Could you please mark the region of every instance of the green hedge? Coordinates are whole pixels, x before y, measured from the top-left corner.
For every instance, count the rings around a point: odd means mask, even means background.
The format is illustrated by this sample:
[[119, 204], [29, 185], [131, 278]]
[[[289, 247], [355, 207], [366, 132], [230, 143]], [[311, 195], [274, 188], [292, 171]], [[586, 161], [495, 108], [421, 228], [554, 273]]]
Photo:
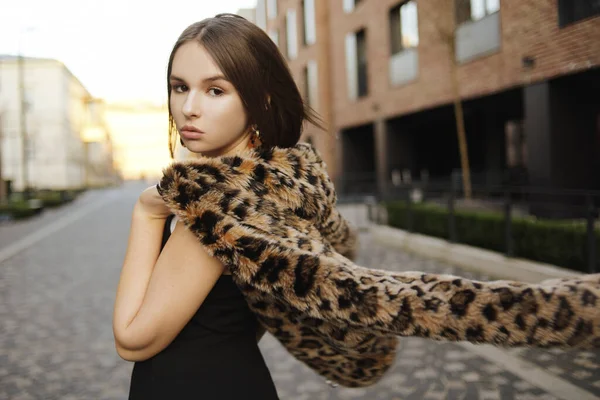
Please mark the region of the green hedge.
[[42, 190], [31, 194], [31, 203], [23, 199], [22, 193], [15, 193], [11, 198], [7, 204], [0, 204], [0, 217], [5, 216], [15, 219], [21, 219], [33, 216], [41, 212], [45, 208], [53, 208], [58, 207], [73, 201], [76, 197], [84, 191], [77, 190], [66, 190], [62, 191]]
[[52, 208], [57, 207], [72, 201], [77, 197], [78, 193], [74, 191], [42, 191], [35, 194], [34, 197], [37, 199], [42, 200], [44, 207]]
[[43, 210], [40, 208], [32, 208], [27, 202], [23, 201], [18, 201], [5, 204], [0, 204], [0, 215], [7, 215], [14, 219], [21, 219], [30, 217], [37, 214]]
[[[551, 264], [583, 272], [588, 272], [587, 251], [587, 232], [585, 223], [512, 217], [512, 231], [514, 256]], [[503, 213], [493, 212], [455, 210], [455, 221], [457, 242], [500, 252], [505, 252], [505, 222]], [[429, 204], [411, 204], [412, 231], [445, 239], [449, 239], [449, 212], [445, 207]], [[408, 230], [409, 208], [405, 202], [385, 203], [388, 213], [388, 222], [390, 226]], [[600, 229], [596, 229], [596, 271], [600, 271]]]

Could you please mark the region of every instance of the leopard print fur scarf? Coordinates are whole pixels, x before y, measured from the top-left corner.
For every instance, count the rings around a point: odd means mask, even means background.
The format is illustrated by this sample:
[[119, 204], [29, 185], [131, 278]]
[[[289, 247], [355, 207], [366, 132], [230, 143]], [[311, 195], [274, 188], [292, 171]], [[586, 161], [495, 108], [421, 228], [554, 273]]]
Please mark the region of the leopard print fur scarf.
[[171, 209], [197, 237], [210, 254], [222, 261], [231, 271], [235, 281], [262, 325], [296, 358], [330, 381], [349, 387], [369, 386], [378, 381], [393, 364], [398, 336], [415, 336], [439, 340], [488, 343], [500, 346], [573, 347], [589, 348], [600, 346], [600, 274], [531, 284], [508, 281], [481, 282], [455, 276], [408, 272], [401, 273], [360, 267], [352, 261], [357, 236], [335, 207], [336, 195], [323, 161], [317, 151], [307, 143], [284, 149], [250, 150], [235, 156], [176, 162], [166, 169], [159, 185], [160, 194]]

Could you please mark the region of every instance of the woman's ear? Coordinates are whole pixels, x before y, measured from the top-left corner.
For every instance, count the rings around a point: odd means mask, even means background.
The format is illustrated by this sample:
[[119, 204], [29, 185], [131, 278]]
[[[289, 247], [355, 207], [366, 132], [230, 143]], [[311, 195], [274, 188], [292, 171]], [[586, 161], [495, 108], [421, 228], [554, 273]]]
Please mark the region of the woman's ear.
[[267, 103], [265, 105], [265, 110], [268, 110], [270, 108], [271, 104], [271, 98], [270, 94], [267, 94]]

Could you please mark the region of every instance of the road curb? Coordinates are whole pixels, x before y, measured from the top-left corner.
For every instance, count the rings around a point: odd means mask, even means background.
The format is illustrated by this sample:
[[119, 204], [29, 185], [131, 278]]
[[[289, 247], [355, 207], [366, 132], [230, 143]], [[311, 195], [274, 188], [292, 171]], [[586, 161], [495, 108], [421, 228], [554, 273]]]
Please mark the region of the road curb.
[[499, 253], [460, 244], [451, 243], [446, 240], [409, 232], [383, 225], [370, 224], [369, 229], [373, 239], [378, 243], [400, 249], [407, 252], [455, 265], [469, 270], [483, 273], [494, 279], [503, 279], [527, 282], [537, 282], [546, 279], [578, 276], [582, 273], [551, 265], [517, 258], [511, 258]]

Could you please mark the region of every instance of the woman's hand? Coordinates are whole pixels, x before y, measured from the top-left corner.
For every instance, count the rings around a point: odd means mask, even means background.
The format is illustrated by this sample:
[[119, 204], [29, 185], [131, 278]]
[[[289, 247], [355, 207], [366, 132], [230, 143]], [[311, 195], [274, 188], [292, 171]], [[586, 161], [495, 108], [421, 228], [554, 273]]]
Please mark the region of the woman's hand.
[[151, 218], [158, 219], [166, 219], [172, 212], [166, 205], [159, 193], [156, 186], [151, 186], [142, 192], [137, 201], [136, 208]]

